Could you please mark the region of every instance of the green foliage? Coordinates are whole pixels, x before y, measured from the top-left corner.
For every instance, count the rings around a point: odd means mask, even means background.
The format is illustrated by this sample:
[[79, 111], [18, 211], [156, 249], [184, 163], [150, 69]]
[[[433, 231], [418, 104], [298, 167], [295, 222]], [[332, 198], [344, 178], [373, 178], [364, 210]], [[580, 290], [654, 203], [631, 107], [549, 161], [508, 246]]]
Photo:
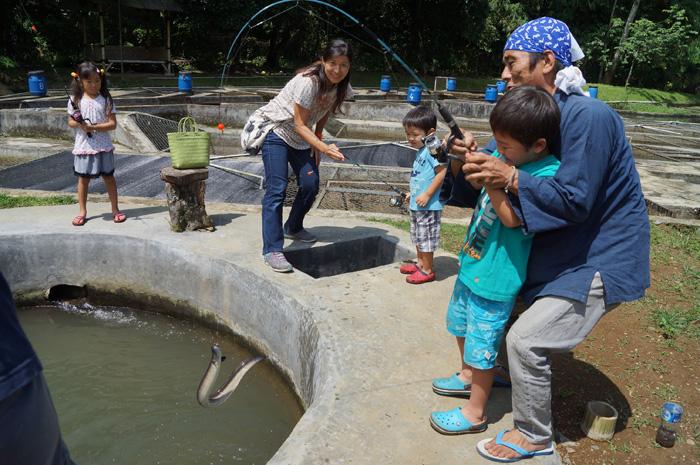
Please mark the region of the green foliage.
[[[642, 69], [638, 74], [638, 82], [642, 83], [644, 77], [653, 76], [658, 80], [658, 70], [663, 70], [663, 77], [664, 85], [681, 77], [684, 73], [684, 63], [688, 61], [689, 55], [689, 43], [698, 33], [692, 30], [685, 13], [678, 5], [674, 5], [668, 10], [663, 11], [669, 15], [662, 23], [657, 23], [645, 18], [641, 18], [632, 24], [629, 37], [621, 47], [621, 58], [622, 62], [629, 65], [629, 73], [625, 84], [629, 84], [633, 68]], [[620, 20], [616, 20], [617, 27], [621, 28]]]
[[5, 69], [5, 70], [10, 69], [12, 69], [18, 67], [18, 63], [10, 58], [4, 56], [0, 56], [0, 70]]
[[[172, 20], [171, 55], [178, 65], [189, 70], [216, 73], [225, 67], [232, 74], [252, 74], [262, 71], [287, 74], [318, 59], [324, 45], [329, 39], [343, 37], [352, 40], [356, 54], [353, 70], [389, 74], [404, 73], [402, 65], [378, 43], [373, 33], [419, 75], [456, 75], [470, 77], [495, 77], [500, 76], [502, 47], [509, 34], [525, 21], [547, 15], [567, 22], [587, 56], [578, 64], [589, 82], [595, 82], [600, 72], [608, 67], [619, 41], [629, 10], [628, 2], [610, 2], [603, 0], [573, 0], [566, 2], [495, 0], [377, 0], [370, 2], [335, 0], [329, 3], [351, 15], [370, 30], [372, 34], [337, 10], [321, 4], [302, 1], [286, 3], [269, 8], [270, 0], [242, 2], [226, 0], [177, 0], [184, 11], [168, 13]], [[660, 89], [692, 91], [697, 86], [700, 73], [700, 15], [696, 0], [680, 0], [675, 2], [643, 2], [628, 40], [623, 46], [623, 62], [615, 82], [622, 83], [630, 76], [630, 84]], [[20, 3], [9, 0], [0, 0], [3, 22], [0, 32], [0, 55], [16, 63], [14, 78], [25, 81], [26, 71], [50, 67], [71, 68], [84, 59], [82, 8], [87, 8], [85, 16], [87, 46], [97, 48], [100, 42], [100, 16], [94, 3], [69, 0], [24, 0]], [[122, 7], [121, 22], [116, 7], [105, 7], [104, 11], [105, 45], [161, 46], [165, 44], [166, 19], [158, 13]], [[11, 69], [6, 61], [0, 60], [0, 67]]]
[[19, 207], [42, 206], [69, 205], [77, 203], [77, 200], [73, 196], [61, 195], [46, 197], [18, 196], [12, 196], [4, 194], [0, 194], [0, 209], [15, 208]]

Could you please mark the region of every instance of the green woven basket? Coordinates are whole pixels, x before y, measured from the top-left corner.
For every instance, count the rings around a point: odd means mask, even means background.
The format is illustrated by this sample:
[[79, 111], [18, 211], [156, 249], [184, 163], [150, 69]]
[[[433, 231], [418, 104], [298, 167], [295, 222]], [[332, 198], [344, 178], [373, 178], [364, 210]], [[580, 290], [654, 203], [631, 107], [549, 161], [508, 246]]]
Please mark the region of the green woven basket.
[[183, 117], [178, 124], [178, 132], [174, 133], [167, 133], [168, 141], [170, 149], [172, 163], [172, 167], [179, 169], [185, 169], [202, 168], [209, 165], [209, 158], [211, 142], [211, 133], [204, 131], [199, 131], [195, 120], [190, 117]]

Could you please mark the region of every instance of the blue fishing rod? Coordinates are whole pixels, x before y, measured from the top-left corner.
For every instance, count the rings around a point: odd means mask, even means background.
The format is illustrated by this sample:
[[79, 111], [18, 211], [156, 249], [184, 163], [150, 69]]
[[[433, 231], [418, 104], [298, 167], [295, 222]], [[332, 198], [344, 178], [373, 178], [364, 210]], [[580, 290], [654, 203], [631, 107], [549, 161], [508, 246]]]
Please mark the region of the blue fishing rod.
[[358, 20], [343, 10], [326, 2], [319, 0], [280, 0], [266, 6], [253, 15], [243, 27], [239, 31], [231, 45], [223, 68], [220, 88], [223, 88], [223, 84], [226, 68], [226, 64], [231, 56], [234, 46], [243, 32], [267, 21], [266, 19], [250, 27], [252, 21], [264, 12], [278, 5], [289, 3], [296, 3], [293, 7], [287, 9], [274, 16], [280, 15], [296, 7], [301, 1], [306, 2], [319, 4], [330, 8], [344, 15], [364, 30], [369, 36], [373, 38], [403, 66], [428, 95], [436, 104], [440, 114], [450, 129], [450, 135], [447, 141], [446, 148], [441, 147], [440, 141], [433, 134], [425, 138], [424, 143], [429, 149], [430, 153], [440, 161], [443, 162], [449, 157], [462, 161], [453, 155], [448, 155], [449, 149], [454, 138], [463, 139], [464, 137], [456, 122], [447, 108], [441, 105], [437, 99], [423, 82], [405, 62], [384, 42], [372, 31]]

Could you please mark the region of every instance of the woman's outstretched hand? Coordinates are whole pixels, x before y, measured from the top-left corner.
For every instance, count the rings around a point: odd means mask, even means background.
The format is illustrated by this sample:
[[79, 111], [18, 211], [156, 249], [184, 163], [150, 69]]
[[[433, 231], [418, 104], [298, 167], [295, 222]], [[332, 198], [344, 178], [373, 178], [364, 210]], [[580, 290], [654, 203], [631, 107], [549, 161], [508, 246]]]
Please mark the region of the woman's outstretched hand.
[[345, 160], [344, 156], [340, 151], [336, 144], [329, 144], [327, 149], [325, 153], [328, 157], [334, 160], [339, 161], [341, 162]]

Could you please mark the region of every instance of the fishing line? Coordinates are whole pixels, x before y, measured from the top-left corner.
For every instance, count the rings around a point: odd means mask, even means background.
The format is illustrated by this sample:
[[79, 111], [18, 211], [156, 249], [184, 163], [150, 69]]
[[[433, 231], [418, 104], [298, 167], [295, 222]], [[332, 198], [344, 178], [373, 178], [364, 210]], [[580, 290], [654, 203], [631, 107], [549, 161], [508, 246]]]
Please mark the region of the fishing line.
[[355, 35], [335, 24], [329, 21], [314, 13], [312, 9], [307, 9], [298, 5], [294, 6], [308, 12], [312, 16], [313, 16], [322, 21], [323, 21], [353, 38], [357, 41], [382, 54], [386, 54], [386, 51], [384, 51], [367, 42]]
[[[92, 124], [92, 123], [89, 119], [83, 118], [79, 108], [66, 88], [64, 83], [63, 87], [73, 108], [73, 112], [70, 115], [74, 120], [80, 124], [86, 121]], [[22, 1], [23, 0], [19, 0], [20, 5], [26, 16], [32, 31], [39, 36], [39, 33], [35, 26]], [[48, 53], [50, 67], [56, 75], [59, 84], [62, 80], [56, 69], [50, 53]], [[91, 138], [93, 134], [90, 132], [86, 132], [87, 136]], [[45, 41], [47, 45], [49, 41]]]
[[226, 71], [226, 66], [231, 56], [231, 52], [242, 33], [256, 17], [271, 8], [284, 3], [295, 2], [295, 6], [284, 11], [285, 12], [297, 7], [301, 1], [320, 4], [328, 7], [346, 16], [365, 31], [368, 35], [374, 39], [389, 53], [403, 66], [433, 101], [437, 104], [438, 111], [450, 129], [450, 135], [447, 141], [446, 147], [448, 152], [452, 141], [456, 138], [463, 139], [464, 137], [456, 122], [447, 108], [443, 107], [436, 97], [432, 94], [430, 90], [420, 78], [416, 74], [397, 54], [372, 31], [358, 20], [343, 10], [335, 6], [320, 0], [280, 0], [262, 8], [250, 18], [246, 24], [239, 31], [232, 43], [225, 61], [221, 81], [221, 89], [223, 89], [223, 81]]
[[379, 177], [374, 175], [369, 171], [361, 165], [352, 159], [344, 155], [344, 158], [352, 163], [361, 169], [370, 176], [375, 179], [385, 184], [395, 192], [405, 198], [406, 194], [396, 187], [390, 184], [383, 179]]
[[[402, 191], [396, 187], [390, 184], [383, 179], [379, 177], [374, 175], [361, 165], [352, 159], [343, 154], [345, 159], [349, 161], [357, 166], [370, 176], [375, 179], [383, 183], [395, 192], [401, 196], [401, 199], [391, 203], [394, 205], [400, 207], [407, 194]], [[305, 131], [312, 135], [320, 141], [317, 137], [308, 127], [304, 126], [297, 126], [292, 122], [295, 127], [300, 128]], [[342, 148], [338, 148], [339, 150]]]

